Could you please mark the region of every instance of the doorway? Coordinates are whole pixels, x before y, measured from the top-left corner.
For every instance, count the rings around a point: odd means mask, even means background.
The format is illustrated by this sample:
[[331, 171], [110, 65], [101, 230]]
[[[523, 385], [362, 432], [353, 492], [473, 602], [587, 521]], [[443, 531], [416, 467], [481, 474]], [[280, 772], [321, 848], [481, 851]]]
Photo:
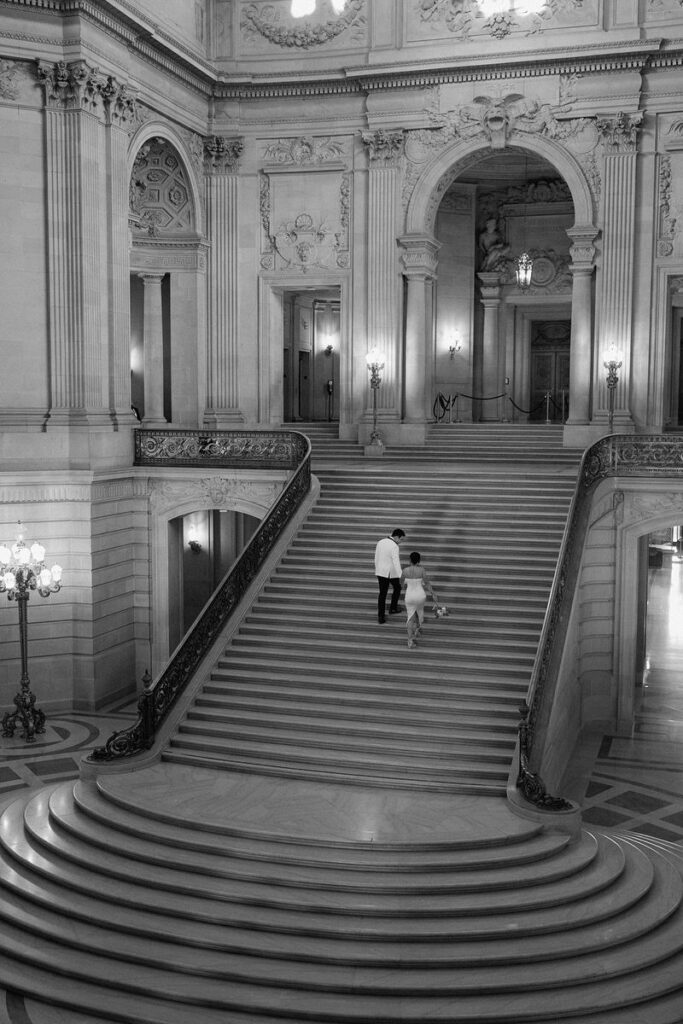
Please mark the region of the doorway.
[[283, 410], [284, 422], [302, 422], [337, 421], [339, 417], [338, 387], [340, 356], [340, 288], [285, 292], [283, 299]]
[[535, 421], [565, 422], [568, 414], [570, 367], [570, 347], [571, 319], [532, 321], [531, 327], [530, 380], [530, 420]]
[[647, 713], [648, 707], [668, 708], [673, 718], [683, 716], [683, 580], [683, 525], [675, 525], [649, 534], [647, 538], [647, 576], [645, 605], [639, 615], [640, 633], [638, 648], [636, 710]]

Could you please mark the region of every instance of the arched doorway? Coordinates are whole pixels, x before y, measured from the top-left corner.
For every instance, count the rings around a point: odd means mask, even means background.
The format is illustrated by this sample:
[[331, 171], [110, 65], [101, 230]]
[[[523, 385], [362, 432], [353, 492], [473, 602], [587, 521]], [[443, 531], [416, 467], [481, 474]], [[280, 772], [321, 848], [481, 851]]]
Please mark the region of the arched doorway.
[[130, 338], [131, 404], [144, 426], [155, 427], [171, 423], [177, 426], [197, 426], [199, 419], [199, 374], [200, 352], [204, 343], [200, 327], [205, 321], [204, 255], [202, 250], [198, 201], [188, 169], [176, 145], [162, 135], [152, 135], [138, 146], [132, 167], [129, 192], [129, 221], [132, 243], [130, 254]]
[[[458, 418], [478, 420], [546, 420], [550, 411], [554, 420], [563, 421], [569, 383], [571, 300], [570, 239], [567, 233], [575, 221], [574, 204], [567, 184], [544, 157], [511, 147], [471, 160], [450, 185], [437, 208], [434, 234], [440, 246], [436, 281], [434, 375], [435, 393], [458, 394]], [[522, 290], [516, 282], [516, 258], [524, 251], [533, 258], [531, 284]], [[550, 388], [553, 397], [542, 411], [539, 402]], [[557, 306], [563, 307], [562, 321], [557, 315]], [[555, 336], [561, 328], [562, 340]]]
[[[581, 443], [590, 426], [594, 349], [593, 276], [595, 253], [594, 203], [589, 182], [576, 157], [559, 141], [543, 133], [516, 131], [510, 124], [494, 138], [491, 127], [482, 113], [480, 127], [422, 159], [424, 168], [415, 178], [407, 204], [406, 232], [400, 241], [406, 250], [428, 237], [437, 245], [438, 219], [444, 197], [454, 188], [469, 192], [469, 234], [463, 243], [469, 253], [476, 253], [477, 216], [476, 197], [480, 187], [479, 174], [474, 178], [473, 166], [483, 175], [484, 168], [501, 169], [509, 159], [527, 166], [522, 182], [531, 184], [533, 163], [552, 169], [553, 180], [563, 183], [572, 214], [562, 226], [562, 246], [552, 244], [561, 259], [538, 259], [537, 282], [538, 295], [523, 295], [524, 305], [544, 302], [549, 291], [563, 285], [571, 315], [569, 420], [565, 429], [565, 443]], [[521, 303], [506, 301], [497, 273], [494, 280], [480, 281], [481, 312], [474, 306], [474, 286], [471, 293], [468, 345], [454, 341], [453, 316], [442, 315], [434, 330], [435, 391], [439, 391], [439, 374], [454, 387], [462, 381], [471, 384], [470, 396], [479, 393], [492, 420], [505, 418], [495, 403], [505, 399], [514, 377], [516, 388], [529, 389], [528, 343], [509, 329]], [[520, 230], [533, 228], [530, 221], [550, 180], [539, 177], [533, 183], [536, 190], [531, 208], [525, 191], [514, 204], [523, 216], [510, 219], [508, 236], [502, 239], [512, 253], [520, 241]], [[406, 323], [419, 318], [419, 310], [412, 311], [408, 292]], [[481, 418], [481, 411], [474, 407], [461, 418]], [[470, 275], [480, 274], [472, 255]], [[515, 395], [518, 405], [524, 406], [524, 393]], [[527, 359], [524, 373], [516, 370]], [[481, 318], [481, 327], [477, 328], [475, 313]], [[445, 255], [439, 251], [439, 268]], [[421, 301], [416, 291], [414, 303]], [[496, 270], [487, 266], [483, 272]]]

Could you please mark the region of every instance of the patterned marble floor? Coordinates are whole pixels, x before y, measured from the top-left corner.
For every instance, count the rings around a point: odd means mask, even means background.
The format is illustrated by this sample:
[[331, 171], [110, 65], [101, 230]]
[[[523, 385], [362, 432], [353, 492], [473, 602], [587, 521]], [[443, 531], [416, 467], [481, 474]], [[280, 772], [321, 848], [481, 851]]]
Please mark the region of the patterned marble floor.
[[[629, 739], [606, 734], [586, 737], [575, 756], [563, 795], [579, 801], [583, 808], [583, 821], [589, 825], [632, 831], [683, 844], [683, 559], [664, 549], [662, 568], [650, 570], [647, 633], [647, 664], [633, 734]], [[13, 739], [0, 739], [0, 809], [14, 796], [47, 783], [78, 776], [79, 757], [94, 746], [100, 745], [115, 730], [129, 725], [135, 717], [136, 699], [95, 714], [73, 713], [48, 718], [45, 733], [28, 746], [17, 734]]]

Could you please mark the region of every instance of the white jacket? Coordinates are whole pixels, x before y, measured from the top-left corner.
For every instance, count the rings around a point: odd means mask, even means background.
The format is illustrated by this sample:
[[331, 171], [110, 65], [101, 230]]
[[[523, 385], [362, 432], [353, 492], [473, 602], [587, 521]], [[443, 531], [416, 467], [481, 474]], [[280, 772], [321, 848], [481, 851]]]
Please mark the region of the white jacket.
[[391, 537], [387, 536], [379, 541], [376, 546], [375, 553], [375, 575], [382, 577], [387, 577], [391, 578], [400, 577], [402, 572], [399, 555], [399, 545]]

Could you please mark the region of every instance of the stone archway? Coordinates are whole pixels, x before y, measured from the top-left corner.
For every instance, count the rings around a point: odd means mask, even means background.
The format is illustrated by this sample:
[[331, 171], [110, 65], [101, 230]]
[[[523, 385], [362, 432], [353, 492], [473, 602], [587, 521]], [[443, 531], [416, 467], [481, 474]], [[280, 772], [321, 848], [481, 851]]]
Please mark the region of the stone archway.
[[[131, 403], [142, 419], [143, 425], [154, 428], [171, 422], [176, 426], [197, 427], [199, 419], [199, 368], [202, 363], [206, 257], [201, 233], [202, 203], [191, 166], [178, 146], [178, 140], [169, 138], [165, 129], [154, 132], [148, 125], [144, 136], [137, 139], [129, 182], [129, 225], [132, 243], [130, 254], [131, 290]], [[187, 338], [197, 338], [197, 344], [188, 346]]]
[[[540, 134], [512, 131], [503, 139], [494, 139], [483, 130], [474, 138], [458, 138], [446, 145], [433, 157], [427, 161], [421, 173], [417, 175], [407, 203], [405, 224], [407, 232], [400, 240], [407, 254], [426, 237], [434, 239], [437, 212], [448, 189], [468, 169], [486, 155], [499, 150], [512, 149], [540, 157], [554, 168], [566, 184], [574, 206], [574, 222], [566, 231], [571, 243], [569, 268], [572, 280], [571, 378], [569, 391], [570, 425], [577, 424], [582, 428], [589, 424], [592, 366], [593, 362], [592, 281], [595, 251], [593, 243], [598, 231], [594, 225], [594, 203], [589, 182], [576, 157], [562, 145]], [[410, 296], [408, 292], [407, 322], [411, 321]]]

